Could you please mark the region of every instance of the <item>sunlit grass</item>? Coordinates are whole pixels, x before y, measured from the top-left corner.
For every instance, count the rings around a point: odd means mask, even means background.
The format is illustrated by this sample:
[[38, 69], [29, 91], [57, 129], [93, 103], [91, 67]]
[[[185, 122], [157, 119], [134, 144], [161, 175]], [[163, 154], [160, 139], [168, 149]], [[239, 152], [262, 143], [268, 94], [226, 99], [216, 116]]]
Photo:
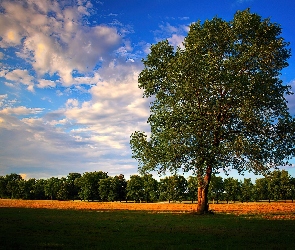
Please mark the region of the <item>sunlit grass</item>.
[[201, 216], [185, 213], [156, 213], [133, 211], [125, 211], [103, 212], [80, 210], [31, 209], [25, 208], [0, 208], [0, 249], [7, 249], [295, 249], [294, 235], [295, 231], [295, 222], [290, 220], [265, 220], [258, 216], [237, 216], [220, 214]]

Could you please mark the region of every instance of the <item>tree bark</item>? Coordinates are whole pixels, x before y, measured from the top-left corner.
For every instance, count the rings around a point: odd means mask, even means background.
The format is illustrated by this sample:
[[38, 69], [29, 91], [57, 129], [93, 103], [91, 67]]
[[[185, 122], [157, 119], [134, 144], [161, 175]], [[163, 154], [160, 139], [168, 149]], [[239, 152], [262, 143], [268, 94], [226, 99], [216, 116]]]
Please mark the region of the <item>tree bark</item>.
[[198, 198], [197, 213], [200, 214], [204, 214], [209, 212], [208, 194], [209, 186], [211, 179], [212, 168], [209, 165], [206, 170], [206, 173], [204, 177], [201, 181], [197, 182], [199, 183], [198, 188]]

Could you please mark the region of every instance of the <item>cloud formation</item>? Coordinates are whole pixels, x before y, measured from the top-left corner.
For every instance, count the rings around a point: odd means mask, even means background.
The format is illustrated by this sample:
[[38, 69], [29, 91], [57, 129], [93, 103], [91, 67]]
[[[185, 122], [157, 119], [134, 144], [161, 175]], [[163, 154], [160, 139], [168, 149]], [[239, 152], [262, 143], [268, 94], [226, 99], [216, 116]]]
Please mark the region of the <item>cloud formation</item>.
[[170, 42], [169, 43], [175, 47], [180, 46], [178, 47], [182, 47], [183, 46], [184, 38], [187, 33], [189, 30], [189, 26], [185, 25], [182, 25], [174, 26], [169, 23], [166, 23], [159, 26], [159, 29], [154, 32], [157, 39], [157, 41], [162, 41], [160, 40], [166, 39]]
[[[111, 175], [122, 174], [128, 175], [137, 173], [137, 162], [131, 158], [131, 152], [129, 142], [131, 133], [137, 130], [148, 132], [150, 128], [146, 121], [149, 115], [149, 99], [142, 99], [142, 92], [137, 86], [138, 75], [143, 68], [141, 61], [150, 51], [150, 44], [167, 38], [173, 46], [181, 46], [188, 29], [189, 21], [203, 16], [203, 10], [197, 9], [187, 12], [180, 8], [175, 17], [175, 7], [158, 1], [155, 6], [164, 7], [156, 9], [162, 13], [154, 12], [151, 20], [150, 12], [154, 8], [145, 10], [137, 5], [128, 5], [114, 1], [74, 0], [1, 0], [0, 5], [0, 139], [0, 175], [12, 173], [22, 173], [28, 178], [45, 178], [55, 176], [64, 176], [71, 172], [107, 171]], [[215, 9], [207, 13], [208, 17], [213, 17], [219, 11]], [[287, 97], [293, 110], [294, 97]], [[191, 1], [190, 7], [196, 3]]]
[[[137, 77], [143, 65], [130, 57], [133, 48], [124, 35], [132, 31], [132, 27], [118, 23], [119, 30], [113, 25], [97, 24], [89, 26], [83, 23], [93, 10], [92, 5], [89, 1], [78, 1], [76, 6], [63, 2], [47, 0], [4, 1], [0, 4], [3, 10], [0, 16], [0, 45], [7, 52], [0, 55], [4, 64], [0, 71], [0, 77], [10, 90], [10, 94], [0, 94], [0, 135], [2, 143], [0, 154], [0, 175], [6, 173], [4, 169], [26, 174], [28, 178], [40, 176], [45, 177], [68, 173], [65, 168], [78, 172], [101, 170], [115, 174], [122, 174], [122, 169], [132, 174], [136, 173], [135, 161], [131, 159], [129, 137], [134, 130], [147, 130], [146, 121], [149, 113], [148, 100], [142, 99], [142, 91], [137, 88]], [[43, 105], [39, 101], [28, 106], [21, 104], [24, 97], [28, 100], [35, 100], [40, 95]], [[22, 86], [31, 94], [23, 96]], [[50, 91], [56, 92], [55, 96], [45, 96]], [[11, 57], [19, 63], [13, 64], [9, 63]], [[57, 101], [61, 102], [59, 106], [54, 105]]]
[[[36, 176], [32, 173], [41, 167], [47, 170], [42, 174], [47, 177], [53, 175], [65, 174], [63, 168], [69, 168], [73, 171], [80, 172], [102, 170], [114, 175], [122, 172], [122, 166], [125, 173], [135, 174], [137, 170], [134, 166], [134, 162], [130, 157], [129, 135], [136, 130], [148, 130], [146, 123], [148, 115], [148, 100], [142, 99], [142, 93], [137, 87], [137, 77], [139, 68], [130, 63], [125, 65], [119, 65], [112, 69], [106, 69], [107, 72], [118, 70], [128, 70], [133, 73], [123, 76], [110, 78], [106, 81], [101, 81], [97, 84], [92, 86], [89, 92], [92, 98], [88, 101], [82, 101], [72, 98], [67, 99], [65, 105], [59, 109], [46, 113], [43, 117], [35, 116], [44, 111], [40, 108], [29, 108], [21, 106], [3, 108], [0, 112], [0, 136], [3, 143], [0, 152], [1, 163], [0, 168], [3, 172], [7, 166], [14, 165], [15, 172], [28, 173], [29, 177]], [[4, 105], [7, 95], [0, 95], [0, 102]], [[21, 115], [26, 117], [21, 119], [16, 118]], [[26, 168], [27, 164], [31, 167]]]
[[[65, 1], [62, 6], [61, 2], [46, 0], [42, 1], [34, 0], [29, 1], [3, 1], [2, 6], [4, 12], [0, 17], [0, 46], [3, 48], [8, 48], [20, 46], [21, 50], [16, 55], [28, 61], [42, 83], [42, 79], [47, 72], [49, 75], [58, 74], [61, 83], [65, 86], [70, 86], [76, 82], [72, 74], [74, 70], [84, 73], [94, 68], [99, 61], [103, 62], [110, 60], [110, 56], [115, 49], [119, 48], [122, 44], [122, 38], [114, 27], [109, 27], [105, 25], [98, 25], [91, 27], [82, 25], [82, 17], [89, 15], [92, 5], [90, 2], [79, 1], [77, 7], [68, 7]], [[33, 85], [29, 85], [29, 90], [33, 90]], [[10, 76], [7, 73], [4, 77]]]

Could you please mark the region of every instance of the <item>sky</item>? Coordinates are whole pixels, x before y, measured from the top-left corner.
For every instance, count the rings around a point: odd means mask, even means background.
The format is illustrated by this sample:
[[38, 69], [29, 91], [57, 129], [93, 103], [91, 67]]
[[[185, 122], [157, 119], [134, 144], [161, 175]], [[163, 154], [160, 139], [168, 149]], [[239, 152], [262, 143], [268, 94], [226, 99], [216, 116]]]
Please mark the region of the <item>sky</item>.
[[[143, 68], [141, 59], [146, 57], [151, 45], [165, 39], [175, 46], [180, 46], [189, 29], [190, 24], [199, 20], [204, 21], [217, 16], [228, 21], [232, 19], [235, 12], [249, 7], [252, 13], [256, 13], [281, 25], [283, 38], [290, 43], [291, 50], [295, 52], [295, 2], [288, 0], [170, 0], [109, 0], [105, 1], [89, 0], [65, 0], [61, 1], [47, 0], [0, 0], [0, 175], [15, 173], [20, 174], [25, 178], [45, 178], [67, 176], [68, 173], [76, 172], [80, 173], [98, 171], [108, 172], [110, 176], [124, 174], [126, 178], [133, 174], [137, 174], [137, 163], [132, 157], [129, 141], [131, 133], [137, 130], [146, 131], [150, 130], [147, 120], [149, 116], [149, 106], [150, 100], [142, 98], [142, 91], [138, 87], [137, 76]], [[295, 56], [289, 59], [289, 67], [283, 70], [281, 77], [285, 84], [295, 87]], [[295, 116], [295, 96], [288, 97], [290, 113]], [[295, 177], [295, 168], [286, 167], [290, 174]], [[245, 177], [254, 177], [246, 173]]]

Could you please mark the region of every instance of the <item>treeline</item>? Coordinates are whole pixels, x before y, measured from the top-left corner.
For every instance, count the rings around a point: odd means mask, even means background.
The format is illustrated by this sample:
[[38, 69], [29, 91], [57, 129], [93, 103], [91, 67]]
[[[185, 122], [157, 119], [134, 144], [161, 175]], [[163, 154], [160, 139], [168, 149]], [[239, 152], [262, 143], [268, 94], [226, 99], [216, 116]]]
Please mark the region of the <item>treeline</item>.
[[[0, 176], [0, 198], [39, 200], [49, 199], [56, 200], [73, 200], [102, 201], [133, 201], [137, 202], [180, 201], [189, 200], [193, 202], [197, 200], [198, 184], [197, 177], [190, 176], [186, 179], [183, 175], [176, 175], [163, 178], [158, 181], [150, 174], [142, 175], [133, 175], [127, 181], [122, 174], [114, 177], [109, 176], [106, 172], [99, 171], [97, 172], [87, 172], [82, 175], [79, 173], [71, 173], [66, 177], [60, 178], [52, 177], [48, 179], [32, 179], [25, 180], [19, 175], [14, 173], [4, 176]], [[209, 192], [209, 200], [216, 202], [223, 201], [239, 201], [244, 202], [264, 200], [293, 200], [295, 196], [295, 178], [291, 177], [286, 170], [275, 170], [264, 178], [256, 179], [254, 185], [249, 178], [244, 178], [243, 182], [231, 177], [225, 178], [213, 175], [211, 181]]]

